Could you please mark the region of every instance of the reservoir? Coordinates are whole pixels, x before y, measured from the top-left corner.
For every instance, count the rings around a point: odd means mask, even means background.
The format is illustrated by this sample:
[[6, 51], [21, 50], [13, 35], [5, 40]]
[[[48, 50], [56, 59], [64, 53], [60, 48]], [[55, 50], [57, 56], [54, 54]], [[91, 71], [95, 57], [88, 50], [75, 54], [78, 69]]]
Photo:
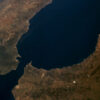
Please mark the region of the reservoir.
[[55, 68], [60, 68], [66, 66], [72, 65], [78, 63], [82, 61], [90, 55], [95, 49], [96, 44], [98, 36], [97, 34], [96, 27], [96, 13], [95, 0], [53, 0], [52, 4], [50, 4], [44, 8], [39, 11], [31, 20], [30, 18], [30, 24], [29, 29], [20, 39], [17, 45], [18, 52], [23, 59], [27, 59], [30, 62], [32, 62], [32, 65], [38, 68], [50, 69]]

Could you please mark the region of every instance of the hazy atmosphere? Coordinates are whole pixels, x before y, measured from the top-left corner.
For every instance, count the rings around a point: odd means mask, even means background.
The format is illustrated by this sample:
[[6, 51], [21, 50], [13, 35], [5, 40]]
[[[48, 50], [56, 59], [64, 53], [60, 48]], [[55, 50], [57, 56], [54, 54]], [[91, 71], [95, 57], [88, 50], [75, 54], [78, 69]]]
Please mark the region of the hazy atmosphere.
[[0, 0], [0, 100], [100, 100], [100, 5], [100, 1], [90, 0], [48, 0]]

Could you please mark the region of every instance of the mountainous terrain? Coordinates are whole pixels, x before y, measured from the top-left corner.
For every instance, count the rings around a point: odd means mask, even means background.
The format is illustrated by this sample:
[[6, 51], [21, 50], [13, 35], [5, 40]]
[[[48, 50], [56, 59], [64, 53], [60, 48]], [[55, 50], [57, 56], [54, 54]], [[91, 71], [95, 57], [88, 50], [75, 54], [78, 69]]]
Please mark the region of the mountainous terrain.
[[[98, 36], [98, 39], [96, 48], [93, 54], [92, 54], [82, 62], [78, 64], [77, 64], [59, 69], [54, 69], [47, 71], [42, 69], [38, 69], [34, 67], [29, 64], [25, 69], [25, 73], [19, 81], [19, 85], [18, 85], [14, 88], [13, 93], [15, 97], [16, 100], [45, 100], [43, 99], [50, 100], [99, 100], [100, 98], [100, 36]], [[17, 53], [16, 45], [21, 36], [28, 30], [29, 22], [30, 19], [42, 8], [51, 3], [51, 0], [0, 0], [0, 74], [5, 74], [16, 68], [16, 67], [18, 63], [16, 60], [17, 55], [18, 57], [18, 51]]]
[[16, 100], [45, 100], [43, 99], [50, 100], [99, 100], [100, 98], [100, 37], [99, 37], [95, 52], [82, 62], [80, 64], [76, 64], [72, 66], [65, 67], [61, 69], [53, 69], [48, 71], [41, 69], [40, 70], [32, 67], [33, 66], [29, 65], [25, 68], [25, 72], [23, 76], [19, 81], [19, 85], [13, 90], [13, 92], [16, 98]]

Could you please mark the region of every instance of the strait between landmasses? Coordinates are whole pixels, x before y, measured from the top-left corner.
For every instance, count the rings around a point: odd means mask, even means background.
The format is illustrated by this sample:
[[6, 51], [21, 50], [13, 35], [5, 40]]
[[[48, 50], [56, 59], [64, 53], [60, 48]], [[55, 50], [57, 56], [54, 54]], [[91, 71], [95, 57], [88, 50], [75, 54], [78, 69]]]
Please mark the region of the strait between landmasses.
[[[46, 98], [46, 100], [71, 100], [75, 99], [78, 100], [82, 100], [83, 98], [86, 100], [99, 100], [100, 98], [99, 92], [100, 90], [100, 85], [99, 87], [100, 81], [100, 38], [99, 36], [95, 52], [92, 54], [86, 59], [81, 63], [72, 66], [61, 68], [63, 69], [58, 69], [47, 71], [42, 69], [38, 69], [33, 67], [29, 65], [25, 68], [25, 72], [23, 76], [19, 81], [19, 85], [13, 90], [13, 94], [14, 94], [16, 100], [43, 100]], [[8, 72], [10, 72], [10, 70], [15, 69], [17, 65], [16, 58], [18, 54], [16, 48], [16, 44], [22, 35], [23, 34], [28, 31], [29, 21], [39, 10], [49, 3], [50, 3], [50, 1], [44, 0], [2, 0], [2, 2], [0, 2], [0, 73], [4, 74]]]

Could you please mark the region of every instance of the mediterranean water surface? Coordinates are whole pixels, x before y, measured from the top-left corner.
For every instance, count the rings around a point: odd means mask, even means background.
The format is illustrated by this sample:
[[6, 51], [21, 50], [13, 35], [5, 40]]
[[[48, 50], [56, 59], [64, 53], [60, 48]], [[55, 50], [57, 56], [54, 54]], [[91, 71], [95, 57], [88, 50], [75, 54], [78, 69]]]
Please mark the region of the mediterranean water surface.
[[46, 69], [57, 68], [74, 64], [81, 62], [84, 58], [88, 57], [95, 49], [96, 44], [97, 40], [96, 21], [96, 15], [95, 0], [53, 0], [52, 4], [50, 4], [41, 10], [30, 20], [30, 24], [28, 32], [23, 35], [19, 41], [17, 45], [18, 51], [20, 55], [23, 59], [27, 59], [27, 60], [32, 62], [32, 65], [38, 68], [42, 68]]

